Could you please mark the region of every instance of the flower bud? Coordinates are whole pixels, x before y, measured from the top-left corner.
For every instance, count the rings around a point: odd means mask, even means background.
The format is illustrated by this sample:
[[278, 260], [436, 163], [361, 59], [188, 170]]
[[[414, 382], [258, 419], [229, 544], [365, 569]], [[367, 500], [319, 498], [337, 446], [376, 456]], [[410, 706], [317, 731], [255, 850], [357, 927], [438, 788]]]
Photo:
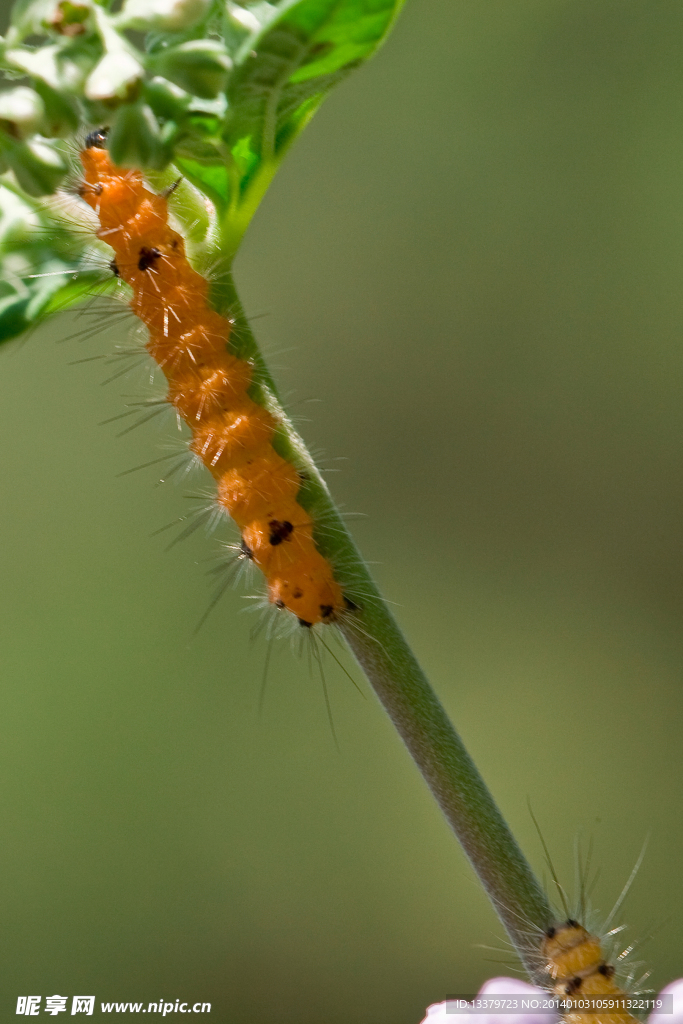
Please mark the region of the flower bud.
[[166, 79], [160, 76], [156, 76], [144, 83], [144, 98], [158, 117], [175, 120], [183, 116], [191, 97], [183, 90]]
[[0, 126], [7, 134], [16, 139], [24, 139], [36, 133], [43, 126], [44, 110], [44, 104], [37, 92], [27, 86], [20, 86], [13, 89], [0, 93]]
[[29, 142], [5, 148], [5, 157], [19, 184], [27, 194], [35, 197], [52, 194], [57, 190], [68, 171], [63, 155], [55, 146], [46, 139], [35, 138]]
[[169, 162], [170, 155], [162, 137], [158, 123], [150, 107], [140, 102], [119, 107], [109, 132], [107, 146], [112, 160], [116, 165], [160, 169]]
[[50, 137], [66, 136], [76, 130], [79, 124], [78, 114], [74, 101], [64, 92], [59, 92], [38, 78], [35, 82], [35, 88], [43, 102], [44, 108], [44, 131]]
[[30, 34], [44, 34], [43, 24], [55, 7], [54, 0], [23, 0], [23, 2], [14, 4], [11, 10], [10, 19], [10, 27], [7, 38], [13, 46]]
[[168, 79], [195, 96], [206, 99], [214, 98], [224, 90], [232, 63], [223, 45], [217, 41], [205, 39], [189, 40], [181, 45], [163, 49], [149, 56], [147, 67]]
[[73, 72], [65, 81], [61, 72], [65, 64], [72, 71], [73, 63], [64, 61], [57, 62], [57, 46], [51, 45], [35, 50], [31, 50], [23, 48], [8, 49], [3, 53], [4, 61], [14, 69], [17, 68], [31, 76], [45, 81], [57, 90], [66, 87], [76, 87], [79, 78], [74, 78]]
[[144, 76], [144, 69], [134, 56], [124, 49], [106, 53], [92, 71], [85, 84], [85, 95], [87, 99], [113, 105], [130, 99], [134, 97]]
[[227, 4], [227, 14], [231, 22], [244, 32], [254, 33], [259, 31], [261, 24], [258, 19], [253, 13], [242, 6], [229, 0]]
[[[14, 192], [0, 184], [0, 240], [3, 252], [11, 249], [13, 244], [25, 242], [30, 235], [34, 236], [37, 222], [35, 212], [29, 203]], [[9, 167], [4, 154], [0, 152], [0, 164], [5, 172]]]
[[181, 31], [201, 21], [207, 14], [212, 0], [126, 0], [117, 20], [117, 24], [142, 31], [154, 30], [162, 32]]
[[90, 5], [86, 3], [74, 3], [69, 0], [62, 0], [56, 6], [54, 10], [45, 20], [45, 25], [59, 34], [72, 38], [85, 33], [87, 29], [85, 24], [90, 13]]

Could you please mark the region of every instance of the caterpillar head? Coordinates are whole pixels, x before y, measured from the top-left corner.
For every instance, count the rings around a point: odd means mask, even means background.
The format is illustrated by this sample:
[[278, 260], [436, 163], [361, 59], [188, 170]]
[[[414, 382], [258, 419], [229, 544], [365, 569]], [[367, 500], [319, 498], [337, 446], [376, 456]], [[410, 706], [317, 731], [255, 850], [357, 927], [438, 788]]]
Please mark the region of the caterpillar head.
[[99, 149], [106, 149], [106, 141], [109, 131], [108, 127], [103, 127], [89, 133], [86, 137], [84, 145], [85, 150], [94, 148]]

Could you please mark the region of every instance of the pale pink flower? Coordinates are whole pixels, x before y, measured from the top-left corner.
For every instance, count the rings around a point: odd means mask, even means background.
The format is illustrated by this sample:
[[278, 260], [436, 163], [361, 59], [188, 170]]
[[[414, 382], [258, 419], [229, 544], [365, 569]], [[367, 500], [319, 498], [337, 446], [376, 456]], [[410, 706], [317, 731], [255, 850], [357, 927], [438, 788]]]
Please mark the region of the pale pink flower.
[[[447, 1002], [433, 1004], [427, 1008], [426, 1015], [421, 1024], [556, 1024], [558, 1017], [555, 1013], [511, 1014], [447, 1013]], [[519, 979], [498, 977], [486, 981], [477, 995], [491, 997], [509, 995], [527, 997], [535, 995], [543, 998], [547, 993]], [[667, 985], [659, 995], [673, 995], [673, 1012], [652, 1011], [646, 1024], [683, 1024], [683, 978]]]

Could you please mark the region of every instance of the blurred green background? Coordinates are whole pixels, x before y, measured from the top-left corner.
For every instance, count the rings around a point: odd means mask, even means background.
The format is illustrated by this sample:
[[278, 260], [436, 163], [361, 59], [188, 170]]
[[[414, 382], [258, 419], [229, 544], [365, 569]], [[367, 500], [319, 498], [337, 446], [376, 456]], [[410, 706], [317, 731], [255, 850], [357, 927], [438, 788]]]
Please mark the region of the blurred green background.
[[[626, 941], [651, 938], [643, 951], [656, 987], [682, 974], [683, 884], [681, 880], [683, 521], [683, 6], [674, 0], [410, 0], [383, 52], [333, 94], [292, 152], [256, 217], [238, 261], [239, 286], [279, 380], [307, 441], [326, 453], [334, 493], [347, 510], [367, 513], [352, 527], [400, 621], [526, 852], [541, 873], [544, 861], [527, 806], [530, 800], [563, 881], [572, 886], [575, 836], [595, 846], [595, 907], [608, 912], [650, 832], [650, 848], [625, 910]], [[18, 994], [96, 994], [99, 1000], [205, 999], [225, 1024], [418, 1024], [426, 1006], [502, 972], [502, 930], [441, 816], [372, 695], [365, 702], [332, 662], [327, 671], [341, 753], [332, 742], [319, 679], [282, 644], [273, 655], [262, 717], [256, 712], [267, 645], [251, 641], [243, 591], [229, 592], [196, 637], [192, 631], [207, 604], [213, 540], [200, 535], [164, 554], [167, 535], [149, 535], [188, 509], [188, 494], [209, 489], [206, 478], [154, 488], [155, 468], [119, 478], [116, 474], [163, 453], [174, 426], [168, 419], [117, 438], [117, 425], [97, 426], [145, 388], [141, 376], [102, 386], [102, 363], [70, 364], [111, 348], [115, 335], [55, 344], [78, 328], [64, 317], [0, 353], [1, 572], [0, 849], [2, 1020], [12, 1020]]]

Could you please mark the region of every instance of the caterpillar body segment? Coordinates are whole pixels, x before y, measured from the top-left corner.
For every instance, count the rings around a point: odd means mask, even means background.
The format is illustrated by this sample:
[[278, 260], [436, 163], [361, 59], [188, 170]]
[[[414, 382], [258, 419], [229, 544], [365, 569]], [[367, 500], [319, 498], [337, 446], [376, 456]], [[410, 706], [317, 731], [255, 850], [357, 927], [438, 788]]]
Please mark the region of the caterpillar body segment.
[[569, 1024], [640, 1024], [626, 1009], [602, 1012], [595, 1008], [600, 998], [617, 1000], [628, 999], [628, 994], [620, 988], [615, 979], [615, 967], [606, 960], [600, 939], [573, 919], [547, 929], [541, 944], [540, 951], [549, 989], [561, 999], [572, 999], [580, 1005], [582, 999], [591, 1002], [593, 1008], [585, 1012], [572, 1009], [565, 1013], [563, 1019]]
[[169, 225], [166, 197], [149, 191], [140, 172], [113, 166], [106, 150], [106, 131], [91, 132], [80, 155], [84, 176], [79, 192], [99, 217], [98, 237], [113, 249], [112, 271], [133, 289], [130, 307], [149, 330], [148, 351], [161, 368], [168, 382], [168, 399], [193, 433], [190, 447], [215, 478], [218, 503], [233, 519], [242, 533], [242, 551], [266, 576], [269, 601], [279, 608], [290, 610], [304, 626], [335, 622], [350, 606], [328, 560], [318, 551], [313, 538], [313, 519], [296, 500], [302, 482], [296, 467], [277, 453], [272, 443], [278, 423], [274, 416], [248, 396], [254, 368], [228, 350], [232, 323], [209, 307], [207, 280], [189, 265], [182, 235]]

